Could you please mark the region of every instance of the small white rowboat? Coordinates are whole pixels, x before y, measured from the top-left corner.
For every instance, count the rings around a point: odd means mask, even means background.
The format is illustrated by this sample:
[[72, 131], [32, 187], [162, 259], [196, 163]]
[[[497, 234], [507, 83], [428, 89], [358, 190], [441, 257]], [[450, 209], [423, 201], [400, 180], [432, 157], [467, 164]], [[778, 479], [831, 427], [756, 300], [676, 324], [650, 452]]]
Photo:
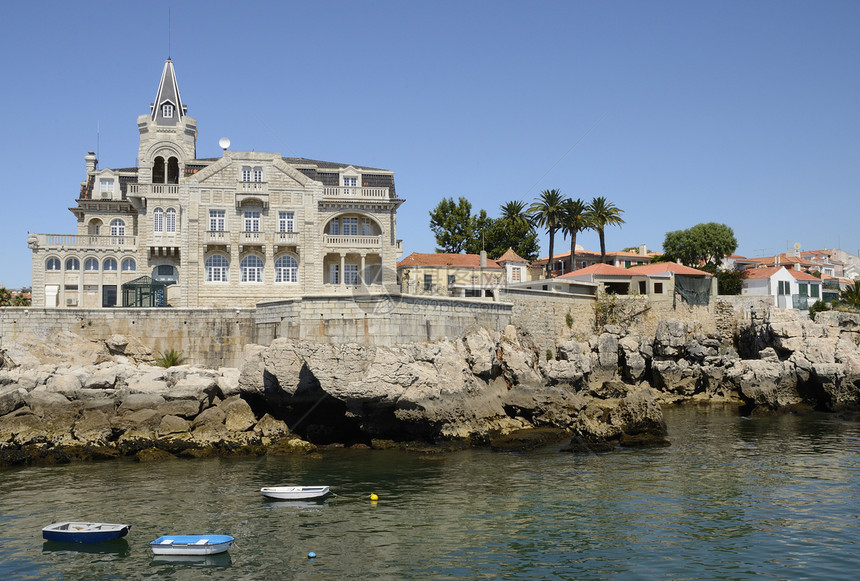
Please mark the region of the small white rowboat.
[[154, 555], [211, 555], [225, 552], [230, 548], [234, 540], [232, 536], [227, 535], [206, 534], [202, 535], [164, 535], [149, 543]]
[[323, 498], [330, 493], [329, 486], [277, 486], [273, 487], [267, 487], [261, 488], [261, 492], [266, 498], [281, 500], [303, 500]]

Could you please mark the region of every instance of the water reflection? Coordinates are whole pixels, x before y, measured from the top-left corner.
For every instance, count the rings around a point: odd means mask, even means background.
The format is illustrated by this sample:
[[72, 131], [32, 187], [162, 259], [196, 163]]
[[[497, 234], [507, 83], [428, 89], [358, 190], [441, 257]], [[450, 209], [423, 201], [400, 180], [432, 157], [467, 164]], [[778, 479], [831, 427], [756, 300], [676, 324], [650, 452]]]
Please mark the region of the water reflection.
[[[220, 554], [208, 555], [154, 555], [150, 566], [170, 565], [183, 566], [208, 567], [217, 567], [226, 568], [232, 566], [232, 560], [229, 552], [225, 552]], [[158, 572], [163, 573], [166, 571], [162, 568]]]
[[42, 553], [57, 552], [70, 552], [96, 554], [114, 554], [124, 558], [131, 553], [129, 543], [125, 538], [111, 541], [96, 543], [81, 543], [69, 542], [45, 541], [42, 546]]
[[[631, 578], [696, 579], [769, 577], [776, 578], [824, 577], [849, 580], [860, 563], [860, 425], [823, 416], [740, 417], [734, 407], [669, 408], [665, 410], [672, 447], [594, 455], [561, 454], [555, 446], [526, 454], [499, 454], [476, 449], [425, 457], [399, 451], [328, 450], [320, 459], [306, 457], [179, 461], [145, 465], [122, 461], [96, 464], [14, 469], [0, 472], [0, 575], [15, 578], [192, 578], [199, 565], [214, 579], [363, 578], [405, 579], [542, 578], [611, 579]], [[134, 524], [123, 551], [108, 554], [45, 550], [37, 535], [45, 522], [76, 519], [88, 514]], [[166, 530], [231, 534], [237, 541], [229, 553], [214, 556], [227, 562], [178, 562], [153, 559], [146, 543]], [[337, 495], [320, 502], [262, 500], [258, 489], [272, 482], [326, 482]]]

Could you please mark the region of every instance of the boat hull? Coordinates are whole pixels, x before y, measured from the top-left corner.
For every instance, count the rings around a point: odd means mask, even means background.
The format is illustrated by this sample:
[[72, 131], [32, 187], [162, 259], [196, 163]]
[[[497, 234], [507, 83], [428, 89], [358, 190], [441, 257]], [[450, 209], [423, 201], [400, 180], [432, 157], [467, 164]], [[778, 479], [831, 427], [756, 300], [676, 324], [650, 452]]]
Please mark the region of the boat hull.
[[228, 535], [164, 535], [151, 542], [150, 547], [154, 555], [178, 555], [201, 556], [218, 554], [228, 551], [235, 539]]
[[68, 543], [98, 543], [111, 541], [127, 536], [131, 525], [123, 524], [76, 522], [63, 522], [50, 525], [42, 529], [42, 535], [45, 540]]
[[330, 491], [328, 486], [278, 486], [276, 487], [265, 487], [261, 489], [261, 493], [267, 498], [278, 500], [306, 500], [323, 498], [328, 495]]

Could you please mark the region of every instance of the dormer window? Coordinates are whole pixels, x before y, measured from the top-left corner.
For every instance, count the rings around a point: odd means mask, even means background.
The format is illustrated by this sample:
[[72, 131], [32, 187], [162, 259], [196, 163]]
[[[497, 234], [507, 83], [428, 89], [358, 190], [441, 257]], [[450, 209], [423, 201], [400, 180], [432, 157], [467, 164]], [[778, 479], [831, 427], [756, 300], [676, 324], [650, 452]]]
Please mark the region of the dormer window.
[[343, 183], [344, 187], [356, 187], [357, 185], [357, 177], [350, 177], [344, 176], [343, 179]]
[[112, 197], [114, 189], [114, 180], [107, 178], [101, 178], [100, 181], [100, 191], [102, 199], [106, 198], [108, 199]]
[[173, 118], [173, 116], [174, 108], [172, 104], [164, 104], [162, 107], [162, 116], [165, 118]]

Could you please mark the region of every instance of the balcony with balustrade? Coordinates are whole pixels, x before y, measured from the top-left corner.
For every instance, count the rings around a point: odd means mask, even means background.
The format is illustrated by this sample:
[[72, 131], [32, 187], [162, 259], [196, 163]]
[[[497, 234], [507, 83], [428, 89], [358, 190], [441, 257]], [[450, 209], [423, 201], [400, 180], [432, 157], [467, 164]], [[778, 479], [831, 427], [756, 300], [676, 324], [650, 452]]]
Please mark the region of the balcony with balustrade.
[[390, 188], [386, 187], [360, 187], [326, 186], [323, 193], [324, 198], [343, 199], [377, 200], [382, 201], [391, 199]]
[[382, 235], [373, 236], [351, 235], [339, 235], [323, 234], [323, 245], [326, 250], [354, 251], [365, 250], [374, 250], [379, 251], [382, 247]]
[[162, 196], [177, 196], [179, 193], [179, 185], [173, 184], [151, 184], [129, 183], [127, 197], [146, 197], [151, 196], [155, 197]]
[[41, 234], [33, 233], [28, 237], [28, 246], [33, 249], [58, 250], [77, 249], [81, 250], [98, 249], [134, 250], [137, 246], [137, 237], [126, 235], [85, 235], [63, 234]]

